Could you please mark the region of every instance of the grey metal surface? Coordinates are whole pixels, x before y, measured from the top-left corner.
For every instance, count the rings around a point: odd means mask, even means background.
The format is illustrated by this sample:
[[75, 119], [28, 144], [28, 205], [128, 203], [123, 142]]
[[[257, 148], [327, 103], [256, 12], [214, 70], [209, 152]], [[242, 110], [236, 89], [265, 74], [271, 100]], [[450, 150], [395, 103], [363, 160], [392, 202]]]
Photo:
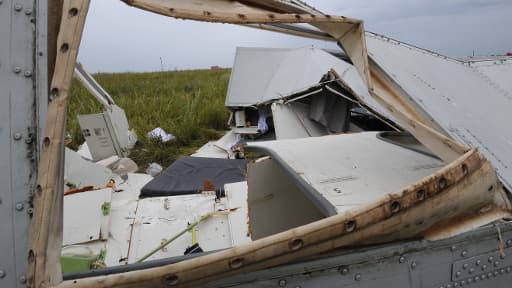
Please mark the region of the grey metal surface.
[[119, 157], [125, 157], [128, 155], [128, 151], [130, 143], [129, 134], [129, 124], [124, 110], [117, 105], [113, 104], [103, 112], [104, 116], [109, 128], [112, 132], [114, 137], [113, 140]]
[[[298, 177], [312, 188], [302, 189], [304, 193], [315, 195], [306, 195], [313, 201], [318, 199], [326, 201], [315, 201], [318, 208], [330, 211], [333, 207], [337, 214], [349, 213], [355, 209], [376, 201], [388, 194], [408, 186], [434, 173], [443, 167], [443, 163], [439, 160], [418, 152], [379, 139], [376, 132], [362, 132], [364, 133], [345, 134], [288, 140], [252, 142], [245, 147], [246, 151], [265, 151], [276, 159], [279, 165], [291, 174], [289, 177]], [[269, 191], [275, 180], [269, 177], [269, 181], [262, 181]], [[249, 193], [251, 193], [251, 169], [248, 169], [248, 179]], [[279, 154], [279, 159], [274, 156]]]
[[226, 107], [245, 107], [284, 97], [317, 84], [326, 73], [335, 68], [342, 75], [349, 69], [351, 65], [322, 50], [309, 47], [292, 49], [251, 48], [237, 48], [236, 56], [231, 75], [226, 100]]
[[478, 147], [480, 152], [493, 164], [502, 180], [508, 189], [512, 190], [512, 117], [510, 111], [512, 104], [512, 61], [489, 61], [480, 64], [463, 62], [412, 46], [376, 34], [366, 33], [367, 45], [370, 58], [391, 77], [394, 82], [407, 93], [414, 105], [421, 108], [446, 134], [471, 147]]
[[94, 161], [98, 161], [114, 155], [122, 156], [120, 148], [115, 139], [116, 136], [113, 130], [109, 124], [109, 120], [105, 115], [105, 113], [99, 113], [95, 114], [78, 115], [78, 121], [86, 142]]
[[491, 82], [494, 87], [502, 92], [502, 93], [510, 95], [512, 92], [512, 57], [503, 56], [498, 58], [494, 59], [475, 61], [469, 62], [470, 66], [475, 68], [484, 78], [488, 78], [487, 80]]
[[[0, 4], [0, 65], [0, 180], [2, 187], [0, 195], [0, 287], [24, 287], [26, 281], [25, 274], [29, 235], [28, 234], [31, 210], [32, 212], [30, 197], [34, 190], [37, 176], [37, 146], [40, 131], [38, 125], [46, 116], [46, 62], [42, 59], [46, 57], [46, 43], [42, 37], [45, 33], [46, 25], [46, 5], [38, 2], [38, 6], [34, 6], [36, 1], [28, 0], [2, 0]], [[43, 12], [36, 21], [36, 9], [41, 9]], [[36, 22], [41, 25], [36, 30]], [[36, 58], [36, 40], [38, 53]]]
[[81, 63], [77, 63], [74, 71], [74, 75], [91, 94], [103, 105], [105, 109], [109, 109], [110, 105], [115, 104], [114, 100], [112, 98], [90, 74], [86, 71]]
[[505, 222], [495, 226], [487, 226], [450, 239], [432, 242], [426, 241], [414, 241], [350, 250], [318, 259], [311, 260], [231, 277], [209, 283], [206, 287], [291, 287], [295, 288], [322, 287], [355, 287], [376, 288], [393, 287], [428, 288], [485, 287], [502, 288], [509, 287], [512, 280], [512, 223]]
[[120, 157], [125, 157], [128, 153], [130, 143], [129, 134], [129, 125], [124, 110], [114, 104], [113, 104], [106, 107], [104, 112], [95, 114], [77, 115], [79, 124], [89, 149], [94, 161], [98, 161], [117, 154]]
[[226, 101], [226, 107], [245, 107], [264, 103], [292, 95], [317, 85], [321, 80], [322, 76], [332, 70], [343, 84], [349, 88], [357, 99], [364, 103], [364, 106], [369, 108], [380, 116], [389, 119], [393, 122], [399, 122], [370, 95], [366, 86], [354, 66], [328, 52], [319, 49], [311, 48], [287, 49], [253, 48], [237, 48], [236, 56], [229, 83]]

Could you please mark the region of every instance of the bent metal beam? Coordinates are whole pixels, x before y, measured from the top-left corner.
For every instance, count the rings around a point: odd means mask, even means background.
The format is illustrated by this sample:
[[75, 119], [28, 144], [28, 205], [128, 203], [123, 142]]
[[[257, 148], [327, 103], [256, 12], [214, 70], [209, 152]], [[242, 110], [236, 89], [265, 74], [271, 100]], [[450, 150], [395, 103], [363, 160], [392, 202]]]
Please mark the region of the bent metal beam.
[[45, 287], [59, 283], [62, 279], [60, 267], [60, 251], [62, 242], [63, 178], [64, 146], [63, 139], [65, 131], [67, 108], [67, 100], [82, 34], [89, 5], [89, 0], [65, 0], [63, 6], [63, 12], [57, 42], [52, 44], [56, 45], [57, 54], [55, 68], [51, 84], [46, 126], [42, 145], [38, 176], [38, 183], [34, 197], [34, 211], [30, 234], [30, 249], [28, 254], [27, 283], [28, 287]]

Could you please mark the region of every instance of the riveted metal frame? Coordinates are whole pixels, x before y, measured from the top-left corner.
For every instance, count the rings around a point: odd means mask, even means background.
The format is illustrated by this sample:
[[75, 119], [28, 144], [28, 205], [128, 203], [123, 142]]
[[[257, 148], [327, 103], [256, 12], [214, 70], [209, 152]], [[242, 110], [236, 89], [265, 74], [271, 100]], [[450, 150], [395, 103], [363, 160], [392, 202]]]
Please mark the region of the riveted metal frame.
[[50, 1], [53, 10], [56, 6], [62, 7], [62, 17], [58, 37], [55, 42], [48, 43], [51, 50], [56, 52], [56, 61], [52, 77], [47, 115], [46, 119], [44, 137], [42, 141], [37, 184], [34, 195], [34, 215], [30, 230], [30, 247], [27, 258], [28, 262], [26, 280], [28, 287], [41, 287], [55, 284], [63, 280], [60, 267], [60, 250], [62, 242], [63, 176], [64, 149], [63, 138], [65, 130], [67, 107], [67, 101], [83, 29], [89, 5], [89, 0], [65, 0], [62, 6], [56, 1]]
[[[0, 193], [0, 287], [24, 287], [26, 282], [26, 269], [29, 234], [29, 228], [32, 212], [32, 200], [37, 176], [38, 124], [40, 120], [46, 118], [45, 108], [46, 92], [46, 63], [44, 57], [36, 57], [37, 50], [44, 55], [46, 51], [45, 30], [46, 14], [38, 15], [40, 10], [45, 11], [45, 1], [21, 0], [1, 0], [0, 5], [0, 34], [2, 38], [0, 42], [0, 168], [0, 182], [2, 186]], [[37, 47], [43, 41], [43, 47]]]
[[[449, 239], [438, 241], [413, 241], [388, 245], [375, 246], [334, 253], [319, 259], [297, 263], [230, 277], [209, 283], [204, 287], [299, 287], [303, 288], [316, 287], [374, 287], [451, 288], [463, 287], [471, 284], [471, 287], [507, 287], [512, 279], [512, 222], [502, 222], [496, 225], [490, 225]], [[479, 267], [479, 271], [470, 272], [472, 267]], [[459, 277], [455, 277], [457, 272], [461, 272]], [[485, 272], [481, 269], [485, 266]]]

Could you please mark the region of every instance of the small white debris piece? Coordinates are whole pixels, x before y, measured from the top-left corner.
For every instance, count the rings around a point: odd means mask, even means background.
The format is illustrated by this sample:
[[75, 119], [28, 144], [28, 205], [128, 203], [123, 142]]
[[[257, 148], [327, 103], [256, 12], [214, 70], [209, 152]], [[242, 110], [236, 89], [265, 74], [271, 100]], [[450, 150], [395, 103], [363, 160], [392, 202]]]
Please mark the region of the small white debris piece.
[[162, 172], [163, 168], [162, 166], [157, 163], [152, 162], [146, 170], [146, 173], [152, 176], [153, 177], [155, 177]]
[[158, 127], [147, 133], [148, 138], [160, 138], [163, 144], [164, 143], [165, 143], [175, 139], [176, 137], [173, 135], [168, 133], [160, 127]]
[[71, 184], [63, 188], [66, 190], [70, 188], [80, 188], [86, 186], [92, 186], [98, 188], [106, 187], [112, 177], [112, 171], [106, 167], [91, 162], [83, 159], [78, 153], [66, 147], [65, 152], [64, 184]]
[[121, 158], [116, 155], [104, 159], [97, 162], [96, 163], [108, 168], [112, 170], [112, 172], [119, 175], [137, 172], [138, 168], [137, 164], [131, 159], [125, 157]]
[[83, 144], [79, 146], [77, 153], [83, 158], [92, 162], [93, 158], [91, 154], [88, 146], [86, 142], [83, 143]]
[[102, 160], [96, 162], [96, 164], [97, 164], [101, 165], [110, 169], [119, 161], [120, 157], [116, 155], [112, 155], [114, 156], [111, 156]]
[[195, 153], [190, 156], [195, 157], [200, 157], [217, 158], [221, 158], [225, 159], [229, 158], [229, 154], [228, 151], [220, 148], [216, 145], [217, 141], [210, 141], [198, 149]]
[[133, 173], [137, 171], [138, 170], [138, 166], [137, 165], [132, 159], [128, 158], [124, 157], [126, 158], [120, 158], [118, 162], [117, 162], [113, 165], [112, 170], [115, 173], [119, 175], [129, 173]]
[[128, 132], [128, 142], [127, 147], [128, 149], [132, 149], [135, 145], [138, 140], [137, 134], [136, 133], [134, 129], [133, 129], [129, 131]]

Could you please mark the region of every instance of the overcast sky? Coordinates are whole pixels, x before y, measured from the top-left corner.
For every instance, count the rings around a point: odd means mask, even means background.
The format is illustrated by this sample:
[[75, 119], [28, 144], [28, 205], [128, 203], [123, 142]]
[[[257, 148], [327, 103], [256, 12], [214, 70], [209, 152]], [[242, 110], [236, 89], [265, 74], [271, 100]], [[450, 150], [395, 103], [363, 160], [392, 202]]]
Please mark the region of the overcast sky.
[[[79, 59], [90, 72], [158, 71], [163, 70], [201, 69], [216, 65], [227, 67], [232, 66], [236, 47], [301, 47], [311, 45], [318, 47], [333, 48], [332, 44], [226, 24], [217, 24], [178, 20], [146, 12], [126, 5], [118, 0], [92, 0], [80, 49]], [[334, 15], [341, 15], [364, 20], [366, 29], [450, 56], [467, 56], [472, 54], [474, 49], [476, 55], [503, 54], [512, 50], [512, 0], [312, 0], [307, 2], [322, 11]]]

